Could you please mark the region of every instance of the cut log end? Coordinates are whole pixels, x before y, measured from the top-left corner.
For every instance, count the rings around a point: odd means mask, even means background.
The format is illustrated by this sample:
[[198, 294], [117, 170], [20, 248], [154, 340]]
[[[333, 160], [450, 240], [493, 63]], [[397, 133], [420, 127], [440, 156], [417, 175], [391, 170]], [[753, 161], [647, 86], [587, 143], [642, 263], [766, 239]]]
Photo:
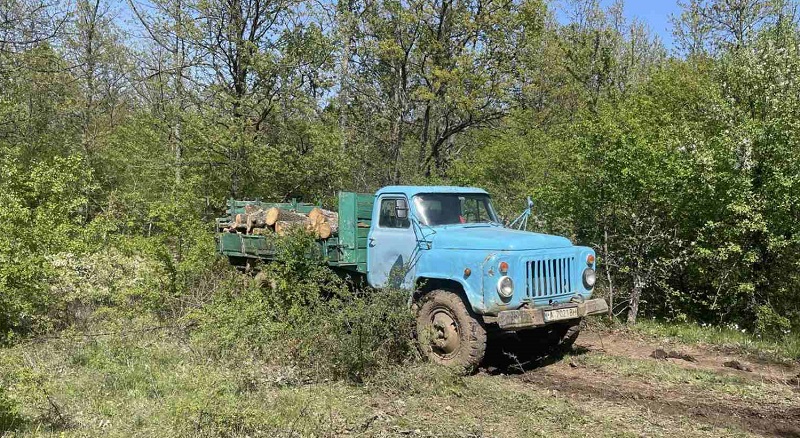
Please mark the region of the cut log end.
[[332, 233], [332, 229], [331, 225], [326, 222], [317, 225], [316, 228], [316, 234], [318, 238], [322, 239], [326, 239], [330, 237]]

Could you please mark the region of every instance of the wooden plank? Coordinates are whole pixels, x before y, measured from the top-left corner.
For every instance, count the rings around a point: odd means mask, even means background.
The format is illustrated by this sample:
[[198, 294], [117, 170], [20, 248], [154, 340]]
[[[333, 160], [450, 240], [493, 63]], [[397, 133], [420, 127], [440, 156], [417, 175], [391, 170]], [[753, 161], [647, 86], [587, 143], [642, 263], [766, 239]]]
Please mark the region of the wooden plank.
[[352, 192], [339, 192], [339, 241], [342, 248], [342, 255], [339, 261], [347, 263], [356, 263], [356, 235], [357, 221], [355, 213], [356, 198], [356, 194]]
[[359, 194], [351, 192], [339, 192], [339, 241], [342, 248], [342, 255], [339, 263], [359, 264], [358, 268], [359, 272], [366, 272], [366, 264], [367, 251], [366, 240], [369, 230], [374, 195], [368, 194]]
[[308, 214], [312, 209], [320, 207], [312, 204], [298, 204], [296, 208], [294, 209], [298, 212], [304, 214]]
[[228, 251], [241, 252], [241, 238], [239, 234], [229, 233], [221, 233], [219, 243], [220, 241], [220, 247], [222, 251]]
[[327, 258], [328, 264], [335, 266], [339, 264], [340, 254], [338, 248], [338, 240], [336, 237], [332, 237], [322, 242], [323, 248], [323, 255]]

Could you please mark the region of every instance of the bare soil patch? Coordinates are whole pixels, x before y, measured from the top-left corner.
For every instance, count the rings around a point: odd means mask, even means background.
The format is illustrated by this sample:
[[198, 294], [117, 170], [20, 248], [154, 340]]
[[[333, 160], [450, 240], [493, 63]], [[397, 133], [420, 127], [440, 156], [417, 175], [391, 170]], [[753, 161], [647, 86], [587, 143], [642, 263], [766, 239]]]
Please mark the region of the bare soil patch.
[[[627, 357], [637, 359], [652, 359], [653, 353], [659, 349], [692, 357], [694, 361], [683, 360], [679, 357], [669, 357], [662, 359], [687, 369], [701, 369], [728, 375], [733, 375], [754, 380], [772, 382], [789, 385], [800, 391], [800, 386], [791, 384], [800, 371], [800, 364], [770, 362], [747, 356], [719, 350], [708, 346], [690, 345], [681, 344], [644, 338], [625, 332], [598, 332], [584, 330], [575, 345], [592, 352], [600, 352], [610, 355]], [[748, 371], [734, 367], [726, 367], [724, 363], [736, 361], [752, 371]]]
[[[613, 369], [598, 369], [581, 365], [581, 355], [599, 354], [645, 361], [667, 361], [681, 368], [708, 371], [722, 375], [730, 375], [755, 380], [766, 385], [791, 385], [790, 380], [799, 371], [795, 365], [747, 362], [744, 358], [695, 346], [663, 344], [639, 338], [631, 338], [628, 334], [584, 332], [580, 337], [570, 360], [548, 359], [535, 361], [521, 373], [510, 372], [497, 374], [516, 374], [511, 378], [518, 379], [525, 384], [548, 390], [581, 404], [600, 399], [614, 403], [643, 407], [655, 415], [688, 417], [694, 421], [720, 427], [735, 426], [744, 431], [765, 436], [800, 437], [800, 404], [793, 404], [791, 399], [768, 400], [760, 399], [756, 402], [751, 398], [714, 391], [705, 391], [690, 384], [663, 384], [654, 379], [625, 375]], [[723, 365], [732, 360], [747, 363], [752, 372], [728, 368]], [[679, 352], [672, 357], [652, 356], [656, 349]], [[695, 361], [683, 360], [680, 355], [690, 355]]]
[[[700, 345], [688, 345], [635, 335], [629, 332], [597, 331], [584, 330], [566, 361], [563, 356], [536, 356], [536, 352], [526, 351], [510, 338], [491, 351], [483, 373], [504, 376], [568, 399], [577, 406], [595, 406], [599, 400], [618, 405], [642, 408], [656, 416], [682, 418], [711, 426], [737, 429], [757, 435], [788, 437], [800, 437], [800, 386], [796, 381], [800, 368], [800, 364], [771, 362]], [[732, 368], [731, 362], [741, 365]]]
[[743, 400], [732, 398], [715, 398], [689, 391], [669, 389], [643, 381], [601, 375], [585, 368], [575, 368], [559, 366], [553, 366], [531, 371], [517, 377], [525, 383], [559, 392], [565, 396], [579, 401], [588, 402], [595, 398], [628, 404], [643, 406], [657, 415], [688, 416], [701, 422], [723, 427], [735, 424], [744, 430], [755, 433], [774, 436], [793, 437], [800, 437], [800, 406], [788, 408], [777, 404], [763, 404], [755, 405]]

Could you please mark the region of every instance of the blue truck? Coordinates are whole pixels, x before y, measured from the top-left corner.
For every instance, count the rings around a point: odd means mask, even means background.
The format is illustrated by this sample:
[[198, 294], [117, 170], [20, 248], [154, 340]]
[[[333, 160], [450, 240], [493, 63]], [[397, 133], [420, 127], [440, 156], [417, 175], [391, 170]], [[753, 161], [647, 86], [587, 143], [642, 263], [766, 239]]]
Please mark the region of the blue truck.
[[[319, 248], [331, 268], [362, 276], [372, 288], [399, 287], [409, 291], [409, 302], [416, 315], [420, 348], [430, 360], [442, 364], [474, 368], [483, 360], [487, 347], [487, 332], [516, 332], [518, 339], [549, 348], [570, 347], [577, 337], [583, 317], [606, 313], [608, 309], [604, 299], [591, 298], [595, 283], [595, 253], [591, 248], [573, 245], [568, 238], [519, 230], [504, 226], [497, 216], [488, 193], [478, 188], [443, 186], [387, 186], [372, 194], [339, 192], [338, 225], [336, 233], [319, 240]], [[268, 238], [264, 235], [232, 231], [225, 226], [257, 201], [228, 200], [227, 216], [219, 219], [218, 250], [238, 266], [269, 261], [273, 255]], [[262, 208], [274, 207], [305, 214], [316, 206], [292, 202], [288, 203], [260, 203]]]

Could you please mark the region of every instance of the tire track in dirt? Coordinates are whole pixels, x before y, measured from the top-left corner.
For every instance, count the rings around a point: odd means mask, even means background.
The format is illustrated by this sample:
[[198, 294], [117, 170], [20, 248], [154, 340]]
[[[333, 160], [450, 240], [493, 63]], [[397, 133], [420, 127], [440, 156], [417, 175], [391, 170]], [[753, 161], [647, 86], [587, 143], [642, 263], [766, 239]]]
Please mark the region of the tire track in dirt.
[[[485, 372], [492, 375], [504, 375], [508, 378], [584, 403], [599, 399], [621, 405], [642, 408], [657, 415], [688, 418], [697, 422], [724, 428], [733, 427], [756, 434], [783, 437], [800, 437], [800, 403], [790, 404], [795, 398], [755, 401], [750, 397], [740, 397], [720, 391], [709, 390], [688, 384], [672, 384], [634, 375], [624, 375], [612, 368], [599, 369], [584, 365], [580, 358], [583, 354], [625, 358], [634, 361], [661, 361], [650, 356], [656, 348], [662, 348], [692, 355], [691, 361], [676, 359], [662, 359], [671, 365], [688, 370], [708, 372], [722, 376], [730, 376], [759, 385], [763, 385], [778, 393], [790, 389], [800, 394], [800, 385], [793, 382], [800, 371], [800, 364], [767, 361], [702, 345], [686, 345], [659, 339], [638, 336], [629, 332], [603, 331], [584, 331], [577, 341], [573, 354], [575, 360], [568, 363], [557, 357], [531, 357], [526, 350], [513, 342], [502, 345], [494, 351]], [[733, 359], [750, 364], [753, 372], [748, 372], [724, 367], [723, 363]]]
[[607, 401], [643, 407], [660, 415], [689, 417], [697, 421], [720, 427], [729, 427], [734, 424], [743, 430], [764, 435], [787, 437], [800, 437], [800, 406], [789, 407], [768, 403], [753, 404], [744, 400], [729, 398], [715, 398], [706, 393], [692, 393], [688, 387], [686, 392], [670, 389], [650, 383], [596, 373], [586, 368], [569, 369], [559, 365], [530, 371], [514, 377], [537, 388], [555, 391], [564, 396], [588, 402], [593, 398], [599, 398]]
[[[593, 399], [601, 399], [608, 402], [645, 408], [657, 415], [688, 418], [701, 423], [724, 428], [734, 426], [742, 430], [761, 435], [784, 437], [800, 437], [800, 405], [789, 405], [780, 402], [746, 400], [732, 395], [708, 391], [689, 385], [669, 385], [639, 377], [616, 374], [614, 369], [594, 369], [574, 362], [568, 363], [554, 359], [539, 363], [520, 374], [511, 372], [507, 377], [517, 379], [525, 385], [531, 385], [577, 401], [589, 402]], [[754, 364], [752, 373], [723, 368], [724, 361], [737, 356], [704, 349], [700, 346], [670, 345], [680, 351], [689, 353], [696, 358], [696, 362], [668, 359], [672, 364], [687, 369], [708, 371], [722, 375], [733, 375], [770, 385], [786, 385], [786, 376], [797, 373], [797, 366], [790, 364], [760, 363]], [[654, 361], [650, 356], [653, 350], [664, 345], [651, 340], [632, 338], [625, 334], [584, 332], [577, 342], [578, 357], [582, 354], [599, 354], [629, 358], [633, 360]]]
[[[697, 345], [688, 345], [671, 342], [664, 342], [652, 339], [637, 337], [630, 333], [583, 331], [575, 344], [591, 352], [602, 352], [606, 354], [644, 360], [649, 360], [653, 351], [658, 348], [677, 351], [688, 354], [696, 360], [692, 362], [676, 359], [666, 359], [673, 364], [688, 369], [699, 369], [713, 372], [718, 374], [729, 375], [761, 382], [769, 382], [787, 385], [800, 392], [800, 363], [780, 363], [747, 356], [728, 351], [721, 351], [712, 347]], [[724, 367], [724, 363], [733, 360], [741, 361], [750, 365], [752, 372], [747, 372]]]

